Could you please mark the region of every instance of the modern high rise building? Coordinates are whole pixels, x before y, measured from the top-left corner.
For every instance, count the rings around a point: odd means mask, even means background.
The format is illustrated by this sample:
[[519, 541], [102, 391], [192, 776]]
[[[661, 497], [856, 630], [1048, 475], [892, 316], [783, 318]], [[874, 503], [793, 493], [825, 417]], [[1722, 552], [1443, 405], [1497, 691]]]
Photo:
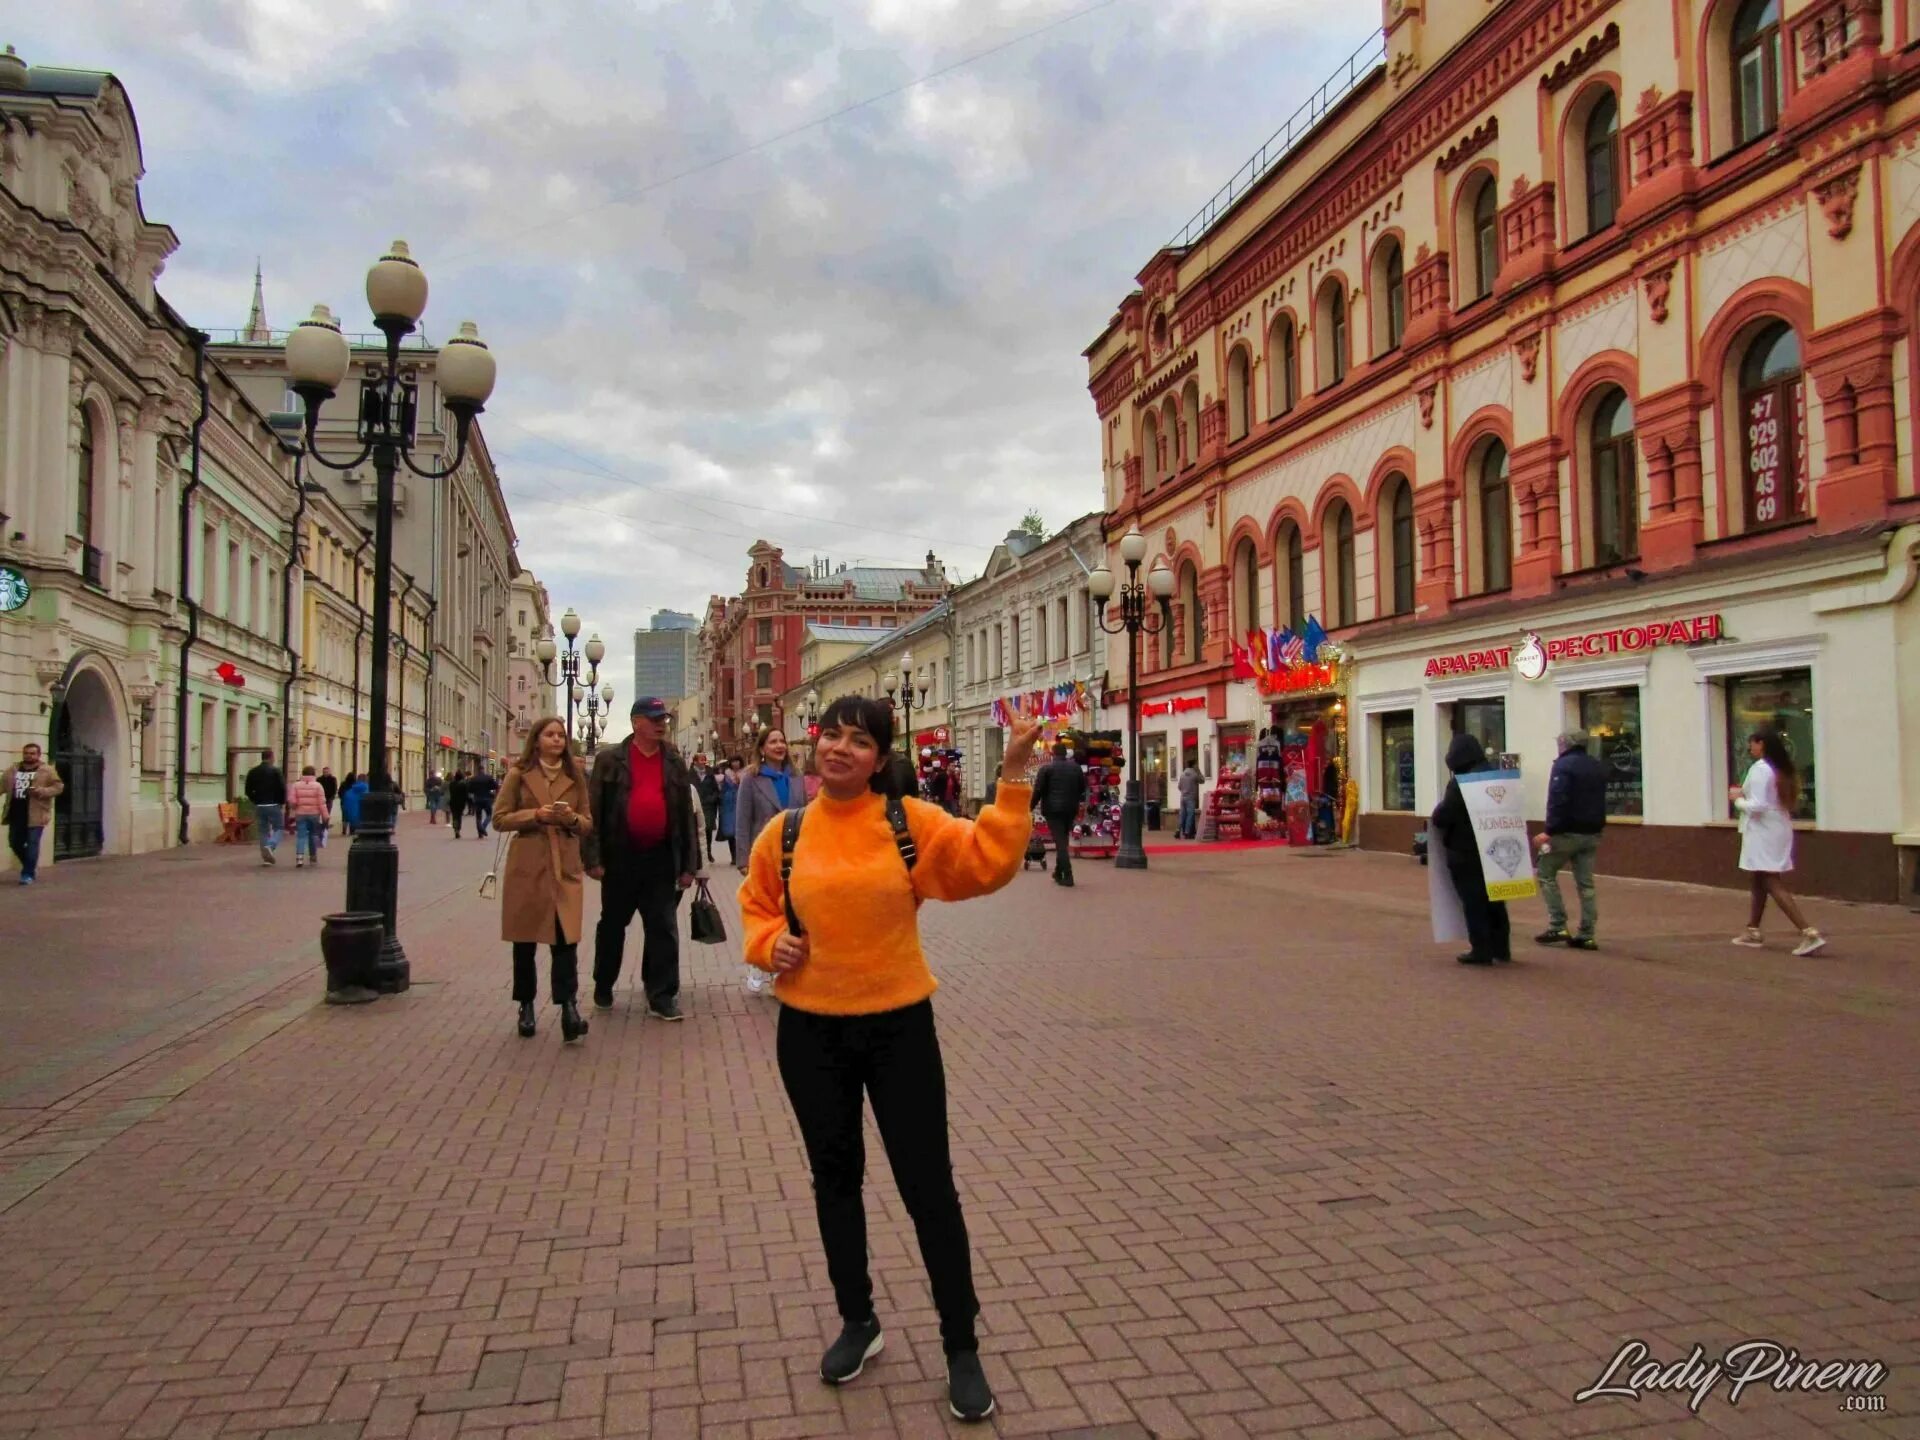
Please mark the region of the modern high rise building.
[[663, 609], [653, 614], [650, 629], [635, 631], [634, 698], [653, 696], [671, 701], [678, 700], [695, 693], [697, 638], [698, 623], [693, 615]]

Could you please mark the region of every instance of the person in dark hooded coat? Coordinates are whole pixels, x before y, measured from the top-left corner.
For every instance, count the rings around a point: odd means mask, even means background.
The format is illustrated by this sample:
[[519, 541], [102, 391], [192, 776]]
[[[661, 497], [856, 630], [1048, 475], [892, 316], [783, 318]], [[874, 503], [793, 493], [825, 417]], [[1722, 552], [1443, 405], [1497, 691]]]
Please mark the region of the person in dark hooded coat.
[[1455, 736], [1445, 758], [1451, 777], [1430, 822], [1430, 833], [1437, 840], [1453, 886], [1462, 903], [1471, 949], [1457, 957], [1460, 963], [1484, 965], [1511, 960], [1510, 925], [1506, 902], [1494, 902], [1488, 897], [1478, 844], [1457, 776], [1487, 768], [1487, 757], [1480, 740], [1466, 733]]

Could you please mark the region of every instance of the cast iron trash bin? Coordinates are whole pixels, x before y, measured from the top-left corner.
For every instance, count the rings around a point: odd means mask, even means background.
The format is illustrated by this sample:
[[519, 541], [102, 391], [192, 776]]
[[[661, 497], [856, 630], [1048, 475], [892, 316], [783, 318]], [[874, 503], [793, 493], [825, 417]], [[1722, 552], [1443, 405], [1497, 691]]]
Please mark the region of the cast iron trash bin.
[[326, 1002], [330, 1004], [364, 1004], [379, 998], [371, 983], [385, 939], [384, 917], [380, 911], [347, 911], [324, 916], [321, 941], [327, 976]]

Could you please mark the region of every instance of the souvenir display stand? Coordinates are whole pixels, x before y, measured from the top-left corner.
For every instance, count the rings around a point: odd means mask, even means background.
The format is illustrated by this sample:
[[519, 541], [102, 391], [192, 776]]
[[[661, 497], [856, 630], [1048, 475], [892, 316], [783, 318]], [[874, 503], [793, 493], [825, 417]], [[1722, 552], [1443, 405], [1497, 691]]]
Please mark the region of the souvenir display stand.
[[1072, 741], [1076, 759], [1082, 763], [1086, 777], [1086, 795], [1072, 830], [1071, 852], [1075, 858], [1113, 858], [1119, 846], [1120, 812], [1124, 784], [1123, 755], [1120, 731], [1080, 732]]
[[1249, 777], [1241, 770], [1235, 768], [1222, 770], [1215, 786], [1207, 795], [1198, 838], [1203, 841], [1232, 840], [1250, 840], [1255, 838], [1254, 806], [1248, 789]]

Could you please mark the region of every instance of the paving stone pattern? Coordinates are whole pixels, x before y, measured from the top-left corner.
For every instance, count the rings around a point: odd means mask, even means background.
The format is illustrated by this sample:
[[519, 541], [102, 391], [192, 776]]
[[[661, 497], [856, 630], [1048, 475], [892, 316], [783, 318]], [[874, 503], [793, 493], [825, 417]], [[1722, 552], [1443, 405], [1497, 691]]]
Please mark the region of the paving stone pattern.
[[[1397, 856], [1202, 852], [1127, 875], [1090, 862], [1071, 893], [1030, 872], [993, 900], [927, 909], [961, 1186], [975, 1246], [987, 1367], [1002, 1404], [989, 1434], [1185, 1437], [1920, 1436], [1920, 920], [1904, 911], [1815, 904], [1835, 943], [1819, 961], [1729, 948], [1744, 902], [1735, 893], [1603, 880], [1603, 952], [1521, 950], [1513, 967], [1468, 970], [1426, 940], [1425, 872]], [[801, 1151], [773, 1063], [774, 1003], [744, 993], [734, 946], [687, 950], [686, 1024], [649, 1022], [629, 978], [582, 1046], [562, 1047], [550, 1008], [534, 1041], [516, 1038], [494, 908], [472, 894], [493, 850], [406, 819], [405, 923], [416, 988], [367, 1008], [322, 1007], [316, 917], [338, 906], [340, 872], [263, 871], [250, 850], [49, 867], [41, 887], [0, 896], [8, 1002], [0, 1018], [0, 1437], [455, 1437], [928, 1435], [949, 1433], [938, 1334], [914, 1243], [875, 1136], [869, 1137], [873, 1261], [888, 1349], [851, 1388], [823, 1387], [813, 1369], [835, 1322]], [[1664, 1360], [1772, 1337], [1811, 1357], [1885, 1362], [1884, 1411], [1847, 1414], [1835, 1396], [1716, 1392], [1694, 1417], [1677, 1395], [1572, 1402], [1629, 1338]], [[1521, 906], [1515, 935], [1539, 929], [1538, 906]]]

